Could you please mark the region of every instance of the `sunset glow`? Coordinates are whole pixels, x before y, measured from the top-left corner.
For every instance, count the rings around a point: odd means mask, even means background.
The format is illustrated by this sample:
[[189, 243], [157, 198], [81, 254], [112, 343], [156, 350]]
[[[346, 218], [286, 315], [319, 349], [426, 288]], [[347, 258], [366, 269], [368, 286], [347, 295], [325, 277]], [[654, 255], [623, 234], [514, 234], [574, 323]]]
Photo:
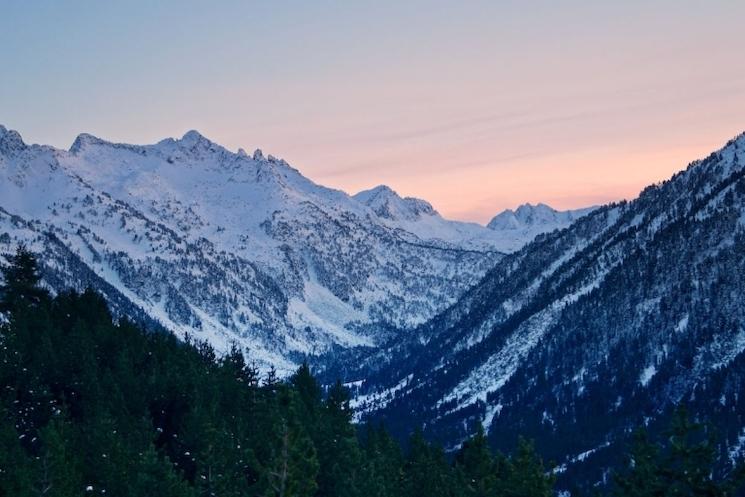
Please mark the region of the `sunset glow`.
[[573, 208], [635, 196], [643, 186], [663, 179], [745, 130], [745, 66], [742, 55], [742, 25], [745, 3], [723, 0], [712, 2], [539, 2], [534, 9], [517, 9], [518, 2], [418, 2], [351, 5], [345, 2], [294, 3], [293, 8], [273, 9], [270, 2], [232, 2], [213, 10], [207, 3], [110, 6], [80, 2], [78, 8], [47, 1], [43, 7], [22, 3], [6, 6], [0, 22], [1, 67], [14, 66], [14, 78], [0, 77], [0, 123], [19, 131], [26, 140], [68, 148], [79, 131], [89, 131], [113, 141], [147, 143], [194, 128], [232, 150], [258, 148], [286, 160], [316, 182], [352, 192], [385, 183], [404, 195], [426, 198], [446, 217], [484, 222], [500, 210], [526, 202], [545, 202], [557, 208]]

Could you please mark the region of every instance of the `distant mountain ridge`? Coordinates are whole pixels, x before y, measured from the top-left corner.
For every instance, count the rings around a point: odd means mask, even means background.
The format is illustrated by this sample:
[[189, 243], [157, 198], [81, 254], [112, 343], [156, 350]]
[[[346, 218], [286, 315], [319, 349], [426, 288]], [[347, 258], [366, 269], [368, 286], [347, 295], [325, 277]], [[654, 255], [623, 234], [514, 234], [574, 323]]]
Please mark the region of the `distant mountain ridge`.
[[380, 217], [392, 220], [415, 220], [425, 216], [440, 216], [429, 203], [423, 200], [410, 197], [402, 198], [394, 191], [389, 187], [385, 185], [380, 185], [372, 189], [359, 192], [351, 197], [373, 209], [376, 213]]
[[445, 220], [426, 201], [401, 197], [385, 186], [353, 196], [314, 183], [284, 161], [256, 150], [251, 156], [241, 149], [235, 154], [194, 131], [150, 145], [112, 143], [89, 134], [80, 134], [68, 150], [26, 144], [17, 132], [0, 127], [0, 254], [23, 242], [42, 254], [47, 284], [56, 289], [93, 285], [119, 307], [122, 315], [139, 314], [180, 335], [188, 334], [210, 341], [219, 350], [226, 350], [234, 340], [249, 348], [251, 356], [265, 367], [272, 365], [288, 373], [302, 357], [341, 347], [371, 347], [384, 342], [404, 329], [423, 322], [452, 303], [508, 251], [515, 248], [515, 241], [477, 224]]
[[542, 203], [534, 204], [527, 203], [520, 205], [516, 210], [506, 209], [497, 215], [487, 224], [487, 228], [498, 231], [503, 230], [519, 230], [545, 226], [557, 228], [563, 228], [597, 208], [597, 206], [588, 207], [579, 209], [560, 211]]
[[497, 215], [487, 224], [487, 228], [499, 233], [506, 242], [513, 239], [515, 251], [524, 245], [523, 240], [532, 240], [538, 235], [567, 227], [578, 219], [588, 214], [598, 207], [595, 206], [571, 210], [559, 211], [545, 204], [541, 203], [534, 205], [526, 203], [513, 210], [508, 208]]

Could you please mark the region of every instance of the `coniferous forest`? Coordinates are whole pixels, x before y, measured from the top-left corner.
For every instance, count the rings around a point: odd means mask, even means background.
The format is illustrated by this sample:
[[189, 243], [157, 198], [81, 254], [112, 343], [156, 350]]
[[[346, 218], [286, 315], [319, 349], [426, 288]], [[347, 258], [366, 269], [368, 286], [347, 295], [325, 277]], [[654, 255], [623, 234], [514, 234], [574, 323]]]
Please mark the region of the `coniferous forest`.
[[[280, 381], [274, 374], [260, 375], [237, 348], [220, 358], [208, 344], [180, 340], [169, 333], [145, 330], [125, 320], [114, 321], [104, 300], [93, 291], [52, 296], [40, 287], [36, 259], [21, 248], [2, 272], [4, 281], [0, 294], [0, 387], [0, 496], [160, 496], [393, 497], [479, 496], [536, 497], [553, 495], [553, 466], [539, 458], [529, 441], [522, 441], [512, 455], [492, 453], [482, 430], [464, 443], [455, 454], [447, 454], [415, 432], [403, 445], [389, 436], [383, 427], [353, 425], [348, 392], [340, 382], [326, 388], [319, 384], [306, 363], [287, 381]], [[668, 433], [659, 440], [650, 440], [642, 430], [637, 433], [625, 467], [615, 469], [600, 493], [617, 496], [736, 496], [744, 475], [741, 468], [713, 478], [714, 441], [702, 425], [690, 421], [682, 409], [677, 412]]]

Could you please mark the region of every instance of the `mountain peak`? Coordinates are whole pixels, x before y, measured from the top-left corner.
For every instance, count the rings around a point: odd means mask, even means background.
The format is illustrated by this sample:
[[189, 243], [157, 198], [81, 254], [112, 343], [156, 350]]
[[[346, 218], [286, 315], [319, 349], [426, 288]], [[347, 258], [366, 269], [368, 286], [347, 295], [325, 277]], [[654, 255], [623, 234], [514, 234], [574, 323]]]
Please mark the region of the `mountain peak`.
[[371, 189], [362, 191], [353, 196], [355, 200], [373, 209], [376, 213], [380, 217], [392, 220], [415, 220], [424, 215], [432, 216], [437, 214], [432, 205], [421, 199], [410, 197], [403, 198], [397, 193], [389, 187], [385, 185], [379, 185]]
[[368, 191], [372, 193], [379, 194], [387, 194], [394, 195], [398, 197], [400, 196], [392, 189], [389, 186], [381, 184], [376, 186]]
[[85, 148], [92, 145], [102, 145], [110, 143], [93, 135], [86, 133], [80, 133], [76, 138], [69, 150], [71, 153], [75, 154], [79, 152]]
[[517, 207], [514, 213], [517, 218], [530, 223], [534, 220], [545, 219], [550, 219], [560, 212], [544, 203], [538, 203], [534, 205], [529, 203], [525, 203]]
[[258, 161], [264, 161], [266, 160], [261, 149], [257, 148], [254, 152], [252, 156], [253, 160]]
[[360, 202], [368, 205], [378, 199], [383, 200], [393, 198], [393, 199], [404, 200], [396, 192], [386, 185], [379, 185], [370, 189], [361, 191], [354, 195], [353, 196], [354, 199]]
[[183, 136], [180, 141], [183, 146], [191, 147], [200, 143], [204, 143], [211, 144], [212, 142], [199, 132], [193, 129], [186, 132]]
[[506, 209], [494, 217], [487, 225], [488, 228], [496, 231], [507, 230], [525, 230], [540, 229], [545, 232], [547, 228], [553, 229], [566, 227], [575, 220], [592, 211], [595, 207], [584, 208], [573, 210], [559, 211], [544, 203], [534, 204], [526, 203], [519, 206], [514, 210], [510, 209]]
[[0, 126], [0, 153], [5, 154], [13, 153], [24, 149], [27, 147], [18, 131], [8, 129], [1, 125]]

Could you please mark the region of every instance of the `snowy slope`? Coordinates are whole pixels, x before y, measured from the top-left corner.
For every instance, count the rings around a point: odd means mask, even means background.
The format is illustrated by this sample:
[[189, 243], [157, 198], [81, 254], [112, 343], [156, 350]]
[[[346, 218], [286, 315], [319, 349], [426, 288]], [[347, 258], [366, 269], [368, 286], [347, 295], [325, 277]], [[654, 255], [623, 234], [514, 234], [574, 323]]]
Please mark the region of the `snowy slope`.
[[505, 210], [498, 214], [487, 224], [487, 228], [498, 233], [506, 252], [511, 252], [519, 249], [538, 235], [565, 228], [578, 219], [593, 211], [597, 207], [591, 207], [573, 210], [559, 211], [545, 204], [540, 203], [535, 205], [523, 204], [514, 210], [510, 209]]
[[593, 207], [569, 211], [557, 211], [543, 204], [532, 206], [528, 204], [519, 207], [516, 211], [507, 210], [494, 217], [485, 230], [480, 224], [446, 220], [425, 200], [409, 197], [402, 198], [394, 191], [385, 185], [381, 185], [358, 193], [352, 197], [359, 202], [371, 208], [386, 225], [414, 234], [423, 239], [433, 239], [453, 243], [476, 250], [497, 250], [504, 253], [514, 252], [533, 240], [537, 235], [566, 227], [575, 220], [592, 211]]
[[344, 379], [349, 382], [365, 379], [357, 388], [358, 417], [383, 419], [402, 437], [416, 425], [448, 447], [455, 447], [481, 422], [488, 430], [494, 447], [510, 449], [519, 433], [535, 440], [544, 457], [563, 466], [562, 480], [593, 484], [620, 453], [632, 429], [643, 424], [654, 430], [664, 429], [671, 407], [684, 401], [697, 414], [711, 421], [722, 435], [722, 453], [736, 451], [745, 425], [745, 353], [745, 135], [741, 135], [721, 149], [664, 182], [647, 187], [636, 200], [598, 207], [563, 230], [544, 235], [502, 260], [451, 307], [386, 348], [354, 360], [361, 368]]
[[[40, 252], [48, 236], [60, 241], [77, 261], [150, 317], [175, 333], [209, 341], [222, 351], [234, 340], [249, 348], [251, 356], [265, 366], [272, 364], [286, 372], [305, 354], [320, 354], [334, 347], [373, 346], [423, 322], [450, 305], [516, 244], [513, 239], [506, 245], [499, 233], [475, 224], [444, 220], [426, 201], [401, 197], [385, 186], [353, 196], [314, 183], [284, 161], [257, 151], [250, 156], [241, 150], [234, 154], [192, 130], [179, 139], [166, 139], [150, 146], [112, 143], [85, 133], [78, 136], [69, 150], [25, 144], [19, 134], [0, 126], [0, 206], [9, 217], [32, 228]], [[7, 252], [30, 235], [9, 221], [0, 230], [7, 242], [1, 249]], [[80, 286], [73, 274], [56, 280], [58, 285]], [[57, 260], [45, 261], [45, 265], [65, 265]]]

